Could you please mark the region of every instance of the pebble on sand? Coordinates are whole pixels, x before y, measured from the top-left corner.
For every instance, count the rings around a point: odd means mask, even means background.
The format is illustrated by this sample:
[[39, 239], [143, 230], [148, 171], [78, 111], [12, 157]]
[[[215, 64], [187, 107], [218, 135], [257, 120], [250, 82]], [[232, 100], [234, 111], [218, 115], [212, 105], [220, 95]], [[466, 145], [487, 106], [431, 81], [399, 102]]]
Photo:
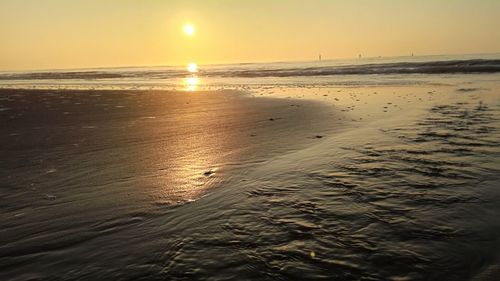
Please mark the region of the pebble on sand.
[[204, 176], [209, 176], [215, 173], [213, 170], [209, 170], [203, 173]]
[[55, 200], [57, 197], [58, 196], [47, 194], [45, 194], [45, 199], [50, 200]]

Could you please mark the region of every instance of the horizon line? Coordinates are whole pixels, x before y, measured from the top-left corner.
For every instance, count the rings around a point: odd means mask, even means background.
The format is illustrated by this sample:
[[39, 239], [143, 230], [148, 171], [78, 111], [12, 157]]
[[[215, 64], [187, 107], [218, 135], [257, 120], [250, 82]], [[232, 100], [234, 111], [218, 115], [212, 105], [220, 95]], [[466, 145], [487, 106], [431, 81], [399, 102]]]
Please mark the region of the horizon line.
[[[150, 68], [173, 67], [182, 67], [187, 66], [184, 64], [173, 64], [169, 65], [134, 65], [112, 66], [98, 66], [88, 67], [66, 68], [50, 68], [44, 69], [38, 68], [15, 70], [0, 69], [0, 73], [30, 72], [43, 72], [52, 71], [56, 72], [63, 71], [76, 71], [81, 70], [104, 69], [136, 68]], [[409, 58], [428, 57], [451, 56], [461, 56], [500, 55], [500, 51], [498, 52], [474, 53], [436, 54], [410, 55], [384, 56], [381, 56], [353, 57], [324, 58], [320, 61], [351, 60], [375, 59], [384, 58], [403, 58], [407, 57]], [[206, 66], [230, 65], [253, 64], [261, 64], [284, 63], [291, 63], [310, 62], [319, 61], [313, 59], [309, 60], [303, 59], [299, 59], [295, 60], [288, 60], [266, 61], [228, 62], [224, 63], [220, 63], [200, 64]]]

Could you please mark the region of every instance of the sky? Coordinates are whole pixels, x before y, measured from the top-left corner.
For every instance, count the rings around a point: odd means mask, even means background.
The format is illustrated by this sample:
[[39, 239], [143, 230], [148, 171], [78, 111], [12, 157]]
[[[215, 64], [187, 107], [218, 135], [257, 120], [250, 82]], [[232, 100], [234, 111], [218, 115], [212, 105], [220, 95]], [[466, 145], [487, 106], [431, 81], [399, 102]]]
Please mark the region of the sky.
[[[363, 57], [378, 56], [453, 54], [500, 53], [500, 1], [496, 0], [270, 0], [33, 0], [0, 0], [0, 70], [54, 69], [100, 67], [183, 65], [193, 61], [199, 64], [307, 60], [316, 59], [320, 52], [325, 59], [353, 58], [362, 53]], [[192, 23], [196, 29], [195, 35], [189, 37], [182, 31], [186, 23]]]

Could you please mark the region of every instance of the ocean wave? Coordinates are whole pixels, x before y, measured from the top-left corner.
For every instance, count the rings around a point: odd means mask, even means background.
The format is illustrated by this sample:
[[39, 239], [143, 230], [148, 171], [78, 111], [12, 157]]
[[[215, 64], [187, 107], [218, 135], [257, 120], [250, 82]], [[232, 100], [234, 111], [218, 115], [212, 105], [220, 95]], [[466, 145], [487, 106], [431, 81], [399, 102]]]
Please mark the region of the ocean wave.
[[281, 69], [251, 70], [246, 70], [229, 73], [225, 72], [218, 74], [222, 76], [226, 75], [230, 76], [249, 77], [263, 77], [272, 76], [279, 77], [302, 76], [321, 76], [344, 75], [357, 75], [380, 74], [440, 74], [463, 73], [491, 73], [500, 72], [500, 60], [462, 60], [460, 61], [445, 61], [423, 62], [407, 62], [375, 64], [351, 65], [339, 66], [316, 67]]
[[[259, 64], [235, 65], [227, 65], [223, 67], [208, 67], [200, 71], [199, 75], [206, 77], [239, 77], [243, 78], [280, 77], [334, 76], [339, 75], [372, 75], [417, 74], [462, 74], [485, 73], [495, 73], [500, 72], [500, 59], [470, 59], [468, 60], [459, 60], [412, 62], [378, 63], [342, 65], [325, 65], [321, 63], [315, 65], [310, 62], [302, 64], [269, 64], [265, 65]], [[87, 71], [63, 71], [12, 73], [6, 73], [0, 74], [0, 80], [45, 80], [52, 79], [59, 80], [118, 79], [165, 79], [183, 77], [190, 73], [182, 68], [169, 68], [165, 69], [141, 69], [127, 70], [107, 69]]]

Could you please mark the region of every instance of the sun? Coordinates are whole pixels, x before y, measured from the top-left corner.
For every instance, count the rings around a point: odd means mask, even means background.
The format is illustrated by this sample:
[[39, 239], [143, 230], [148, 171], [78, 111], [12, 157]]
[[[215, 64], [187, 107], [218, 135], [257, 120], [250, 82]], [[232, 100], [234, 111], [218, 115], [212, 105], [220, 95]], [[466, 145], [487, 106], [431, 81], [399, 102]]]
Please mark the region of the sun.
[[185, 34], [190, 37], [194, 35], [195, 31], [195, 26], [193, 24], [187, 23], [189, 24], [185, 24], [183, 29]]

